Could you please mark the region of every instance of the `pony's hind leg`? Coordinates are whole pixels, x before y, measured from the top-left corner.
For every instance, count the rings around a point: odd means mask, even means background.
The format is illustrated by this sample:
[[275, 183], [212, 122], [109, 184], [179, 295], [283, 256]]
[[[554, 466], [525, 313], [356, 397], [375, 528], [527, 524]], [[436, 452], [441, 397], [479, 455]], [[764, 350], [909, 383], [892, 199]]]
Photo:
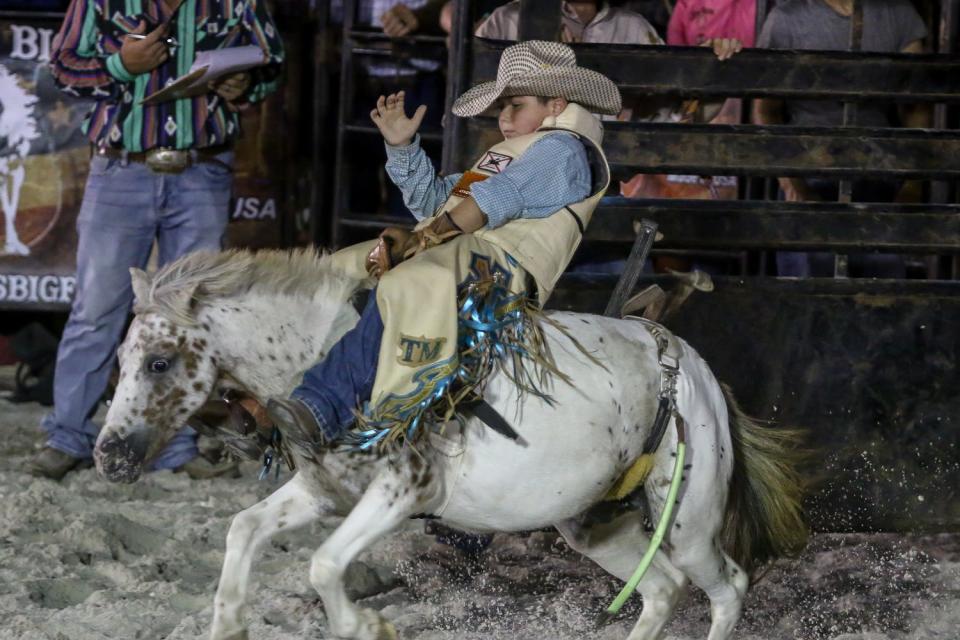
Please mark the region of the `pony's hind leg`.
[[418, 459], [404, 470], [393, 464], [376, 476], [354, 508], [342, 523], [314, 554], [310, 569], [310, 579], [324, 603], [330, 633], [338, 637], [360, 640], [388, 640], [397, 637], [393, 626], [373, 610], [360, 608], [348, 599], [344, 589], [343, 576], [348, 566], [360, 552], [416, 513], [432, 510], [437, 502], [440, 484], [430, 468]]
[[242, 620], [251, 567], [256, 552], [260, 546], [278, 532], [302, 526], [323, 515], [324, 511], [318, 497], [310, 492], [301, 475], [297, 475], [286, 484], [264, 500], [236, 515], [231, 524], [226, 540], [226, 548], [220, 581], [215, 598], [211, 640], [246, 640], [246, 629]]
[[748, 575], [731, 557], [721, 550], [718, 536], [701, 535], [683, 536], [672, 535], [671, 540], [674, 550], [671, 557], [676, 566], [688, 576], [690, 580], [704, 591], [710, 600], [711, 612], [711, 625], [707, 640], [728, 640], [733, 637], [733, 630], [741, 615], [743, 602], [749, 583]]
[[[720, 448], [711, 438], [713, 433], [704, 426], [691, 431], [687, 471], [664, 544], [673, 566], [684, 574], [709, 597], [711, 608], [711, 625], [707, 640], [729, 640], [740, 617], [749, 579], [741, 567], [721, 549], [720, 535], [727, 496], [726, 482], [718, 480], [726, 475], [723, 466], [725, 462], [711, 452]], [[676, 451], [675, 442], [668, 446], [662, 446], [653, 472], [646, 483], [646, 494], [652, 517], [658, 519], [662, 514], [672, 474], [674, 457], [667, 457]]]
[[[556, 524], [557, 529], [572, 548], [592, 560], [609, 573], [625, 581], [629, 579], [638, 565], [649, 544], [649, 539], [645, 533], [641, 515], [637, 512], [627, 512], [608, 523], [592, 525], [583, 523], [579, 519], [566, 521]], [[643, 599], [642, 614], [627, 640], [655, 640], [661, 637], [664, 628], [683, 593], [686, 582], [686, 575], [674, 568], [663, 551], [658, 551], [650, 567], [638, 586], [638, 590]]]

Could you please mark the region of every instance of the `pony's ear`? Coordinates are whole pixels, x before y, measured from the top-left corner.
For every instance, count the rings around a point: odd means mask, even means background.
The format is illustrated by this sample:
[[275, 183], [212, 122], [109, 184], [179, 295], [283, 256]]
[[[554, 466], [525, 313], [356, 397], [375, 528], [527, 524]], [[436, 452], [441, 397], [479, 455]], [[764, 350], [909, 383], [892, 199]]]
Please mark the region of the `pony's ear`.
[[138, 302], [142, 302], [147, 299], [150, 285], [150, 276], [144, 271], [137, 268], [130, 268], [131, 282], [135, 298]]
[[169, 295], [169, 305], [176, 313], [185, 318], [192, 317], [195, 295], [199, 286], [198, 284], [193, 284], [192, 286], [182, 287]]

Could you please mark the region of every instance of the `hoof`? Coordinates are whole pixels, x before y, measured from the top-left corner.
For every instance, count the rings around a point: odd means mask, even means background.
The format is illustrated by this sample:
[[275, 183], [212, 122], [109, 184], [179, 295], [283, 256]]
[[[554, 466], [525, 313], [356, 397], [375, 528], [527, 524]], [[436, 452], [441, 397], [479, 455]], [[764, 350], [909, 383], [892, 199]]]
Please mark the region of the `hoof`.
[[224, 638], [224, 640], [249, 640], [248, 630], [243, 630]]
[[349, 636], [358, 640], [397, 640], [399, 636], [393, 624], [388, 621], [377, 612], [369, 609], [365, 609], [360, 611], [360, 625], [356, 633]]

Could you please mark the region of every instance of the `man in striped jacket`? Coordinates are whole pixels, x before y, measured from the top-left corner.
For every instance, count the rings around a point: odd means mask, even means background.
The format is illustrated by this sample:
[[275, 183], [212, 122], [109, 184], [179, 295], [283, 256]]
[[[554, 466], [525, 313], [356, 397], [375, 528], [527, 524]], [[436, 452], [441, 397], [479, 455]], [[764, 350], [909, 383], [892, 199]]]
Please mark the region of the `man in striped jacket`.
[[[57, 479], [90, 460], [98, 428], [90, 419], [106, 386], [132, 300], [129, 267], [144, 268], [156, 239], [161, 264], [198, 249], [220, 249], [228, 219], [233, 157], [232, 144], [239, 134], [239, 107], [262, 99], [275, 89], [284, 47], [263, 0], [72, 0], [51, 53], [51, 71], [58, 86], [71, 95], [93, 98], [94, 104], [82, 128], [92, 147], [90, 171], [78, 219], [77, 282], [74, 303], [59, 346], [54, 385], [55, 408], [42, 422], [48, 436], [45, 448], [29, 463], [31, 473]], [[198, 52], [250, 44], [262, 48], [267, 65], [221, 79], [204, 94], [147, 105], [142, 100], [188, 72]], [[196, 433], [185, 427], [153, 463], [155, 468], [182, 468], [194, 475], [209, 475], [218, 471], [197, 458]]]

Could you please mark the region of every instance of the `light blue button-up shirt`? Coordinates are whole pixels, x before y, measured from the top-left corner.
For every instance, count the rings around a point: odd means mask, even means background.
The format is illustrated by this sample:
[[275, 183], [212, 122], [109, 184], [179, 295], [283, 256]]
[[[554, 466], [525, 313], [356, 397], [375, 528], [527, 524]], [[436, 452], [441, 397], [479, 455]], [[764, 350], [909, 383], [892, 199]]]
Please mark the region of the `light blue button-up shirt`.
[[[581, 201], [590, 194], [591, 176], [585, 148], [577, 137], [568, 133], [557, 133], [542, 138], [531, 145], [520, 158], [512, 162], [501, 172], [471, 186], [471, 193], [476, 203], [487, 217], [487, 227], [492, 229], [518, 218], [544, 218], [568, 205]], [[444, 177], [438, 176], [430, 160], [422, 149], [417, 136], [408, 146], [386, 146], [387, 154], [386, 172], [402, 193], [405, 204], [418, 220], [431, 216], [446, 199], [463, 174], [459, 173]]]

